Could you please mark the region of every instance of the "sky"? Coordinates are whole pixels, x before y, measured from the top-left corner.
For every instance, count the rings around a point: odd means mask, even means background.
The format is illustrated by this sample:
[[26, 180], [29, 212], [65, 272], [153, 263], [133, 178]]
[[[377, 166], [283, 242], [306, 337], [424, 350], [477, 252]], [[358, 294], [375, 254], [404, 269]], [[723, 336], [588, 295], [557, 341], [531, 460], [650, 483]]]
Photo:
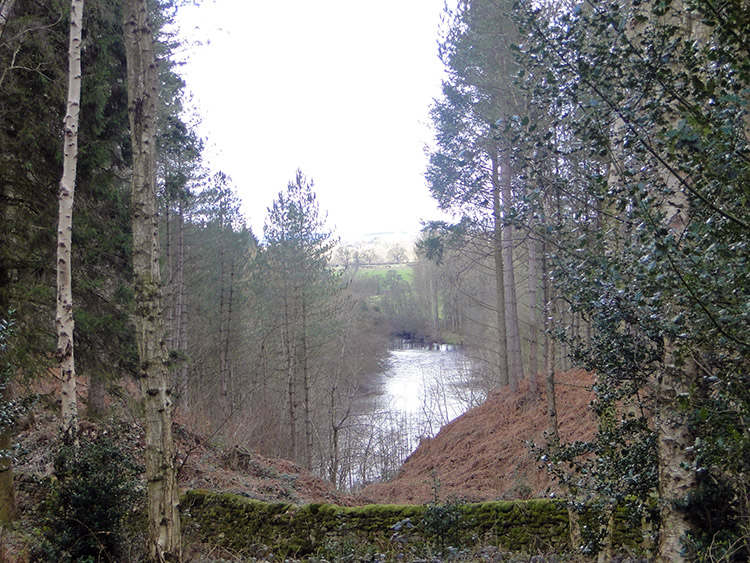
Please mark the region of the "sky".
[[443, 68], [436, 51], [444, 0], [203, 0], [199, 6], [183, 7], [177, 21], [183, 36], [196, 44], [182, 52], [186, 62], [181, 71], [201, 120], [198, 133], [207, 140], [206, 156], [212, 170], [229, 174], [243, 203], [243, 211], [256, 235], [261, 236], [267, 209], [299, 169], [313, 181], [321, 211], [328, 213], [328, 227], [344, 240], [354, 240], [376, 232], [417, 232], [422, 221], [441, 217], [423, 178], [427, 164], [424, 147], [433, 141], [428, 112], [433, 99], [439, 96]]

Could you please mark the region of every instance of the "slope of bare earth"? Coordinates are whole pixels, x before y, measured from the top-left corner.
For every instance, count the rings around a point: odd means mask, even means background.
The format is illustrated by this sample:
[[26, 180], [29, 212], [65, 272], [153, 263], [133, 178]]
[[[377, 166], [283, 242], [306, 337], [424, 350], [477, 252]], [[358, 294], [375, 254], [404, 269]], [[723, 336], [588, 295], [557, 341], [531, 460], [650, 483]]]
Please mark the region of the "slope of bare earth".
[[[539, 497], [556, 490], [556, 485], [532, 456], [526, 442], [543, 443], [547, 420], [546, 402], [543, 391], [535, 395], [530, 395], [524, 382], [518, 395], [506, 389], [493, 394], [481, 405], [467, 412], [442, 428], [435, 438], [424, 440], [405, 462], [390, 482], [370, 485], [359, 494], [374, 503], [422, 504], [434, 498], [433, 487], [437, 486], [441, 501], [453, 497], [472, 502], [499, 499]], [[563, 441], [586, 440], [593, 436], [597, 424], [588, 406], [593, 398], [591, 390], [593, 379], [591, 375], [578, 369], [556, 376], [556, 397], [560, 436]]]

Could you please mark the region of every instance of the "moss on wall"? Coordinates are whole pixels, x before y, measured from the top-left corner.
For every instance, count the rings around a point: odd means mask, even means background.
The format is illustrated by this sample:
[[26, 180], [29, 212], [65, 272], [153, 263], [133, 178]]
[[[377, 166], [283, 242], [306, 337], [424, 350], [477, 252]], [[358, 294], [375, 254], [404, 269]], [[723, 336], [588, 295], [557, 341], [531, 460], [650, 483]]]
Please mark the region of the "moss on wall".
[[[251, 553], [267, 549], [280, 556], [301, 556], [315, 552], [326, 540], [344, 536], [382, 545], [395, 541], [393, 526], [408, 519], [415, 527], [409, 527], [409, 541], [429, 541], [419, 526], [426, 507], [411, 505], [369, 505], [361, 507], [343, 507], [327, 504], [311, 504], [299, 506], [285, 503], [266, 503], [228, 494], [220, 494], [203, 491], [189, 491], [182, 500], [184, 524], [187, 533], [199, 541], [228, 548], [241, 553]], [[462, 529], [461, 536], [467, 541], [482, 541], [495, 544], [512, 551], [530, 551], [538, 549], [565, 549], [568, 544], [567, 513], [563, 502], [536, 501], [494, 502], [461, 505]]]
[[[184, 529], [193, 540], [230, 549], [235, 552], [250, 555], [270, 552], [278, 556], [300, 557], [320, 551], [326, 542], [342, 540], [373, 544], [397, 551], [406, 543], [435, 542], [423, 520], [428, 507], [413, 505], [370, 505], [359, 507], [344, 507], [328, 504], [311, 504], [299, 506], [287, 503], [266, 503], [230, 494], [221, 494], [197, 490], [186, 493], [182, 501]], [[566, 502], [557, 500], [528, 500], [524, 501], [502, 501], [457, 505], [460, 515], [460, 529], [455, 535], [463, 545], [495, 545], [510, 552], [560, 552], [570, 550]], [[614, 546], [632, 548], [642, 545], [641, 531], [638, 526], [627, 525], [625, 515], [617, 513]], [[394, 531], [394, 524], [409, 522]]]

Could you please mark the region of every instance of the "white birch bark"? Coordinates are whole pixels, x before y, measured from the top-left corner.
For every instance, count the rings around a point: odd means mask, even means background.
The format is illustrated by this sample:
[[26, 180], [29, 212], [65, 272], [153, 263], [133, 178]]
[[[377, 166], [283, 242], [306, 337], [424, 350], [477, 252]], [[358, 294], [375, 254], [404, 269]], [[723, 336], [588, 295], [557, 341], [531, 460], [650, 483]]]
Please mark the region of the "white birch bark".
[[16, 0], [0, 0], [0, 38], [4, 30], [5, 25], [10, 16], [12, 10]]
[[79, 119], [82, 75], [81, 62], [81, 40], [82, 32], [83, 0], [71, 0], [68, 61], [68, 97], [64, 125], [63, 172], [59, 186], [58, 199], [59, 206], [57, 240], [57, 293], [56, 314], [57, 344], [56, 355], [59, 365], [62, 384], [61, 389], [62, 408], [61, 419], [61, 429], [64, 441], [68, 443], [77, 443], [78, 421], [77, 388], [74, 357], [74, 330], [71, 261], [72, 227], [73, 207], [77, 168]]

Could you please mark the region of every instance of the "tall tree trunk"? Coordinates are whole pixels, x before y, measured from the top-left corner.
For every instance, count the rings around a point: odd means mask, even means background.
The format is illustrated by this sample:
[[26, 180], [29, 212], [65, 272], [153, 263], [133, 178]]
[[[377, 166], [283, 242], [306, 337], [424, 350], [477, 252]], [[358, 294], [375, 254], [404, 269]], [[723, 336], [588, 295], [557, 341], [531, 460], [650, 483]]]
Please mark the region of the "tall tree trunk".
[[16, 0], [0, 0], [0, 36], [1, 38], [6, 23], [10, 16], [10, 13], [12, 10]]
[[307, 336], [307, 300], [305, 295], [302, 295], [301, 321], [302, 327], [301, 341], [303, 366], [302, 364], [304, 399], [305, 449], [305, 465], [307, 470], [312, 470], [313, 434], [311, 396], [311, 386], [309, 370], [309, 354]]
[[503, 249], [501, 189], [498, 171], [499, 165], [496, 147], [491, 150], [492, 174], [493, 214], [493, 254], [495, 270], [496, 290], [496, 297], [497, 303], [496, 307], [497, 327], [498, 337], [497, 341], [498, 361], [498, 385], [507, 386], [510, 381], [509, 374], [505, 303]]
[[[545, 359], [545, 390], [547, 405], [548, 429], [548, 445], [552, 447], [557, 447], [559, 443], [558, 428], [558, 419], [557, 415], [554, 378], [555, 372], [555, 348], [554, 341], [551, 341]], [[547, 281], [544, 286], [545, 296], [545, 332], [550, 335], [555, 331], [555, 318], [556, 314], [555, 305], [555, 301], [549, 281]]]
[[689, 395], [697, 379], [697, 365], [691, 357], [684, 358], [682, 367], [675, 366], [674, 345], [670, 342], [665, 342], [665, 369], [657, 388], [657, 408], [656, 425], [659, 469], [660, 529], [657, 561], [663, 562], [682, 561], [685, 535], [691, 528], [686, 511], [680, 508], [681, 503], [697, 485], [696, 476], [692, 468], [692, 452], [696, 437], [689, 424], [689, 410], [680, 406], [681, 398]]
[[[662, 563], [685, 560], [683, 543], [686, 535], [691, 529], [688, 512], [683, 508], [685, 499], [697, 488], [697, 476], [693, 468], [696, 434], [690, 422], [690, 410], [681, 405], [685, 398], [691, 396], [699, 386], [698, 366], [690, 351], [683, 348], [677, 352], [675, 341], [665, 337], [663, 366], [659, 379], [655, 382], [656, 394], [656, 409], [655, 426], [657, 438], [660, 511], [660, 531], [656, 561]], [[664, 206], [665, 216], [664, 226], [673, 234], [675, 240], [681, 240], [689, 222], [689, 203], [686, 195], [677, 184], [676, 178], [672, 176], [666, 180], [672, 189], [672, 195]]]
[[176, 348], [176, 335], [174, 326], [175, 318], [175, 304], [174, 297], [175, 293], [174, 284], [175, 279], [172, 243], [172, 231], [171, 224], [172, 220], [170, 191], [167, 189], [164, 196], [164, 219], [165, 235], [164, 239], [165, 245], [164, 251], [165, 253], [164, 261], [166, 268], [166, 282], [164, 285], [164, 304], [167, 332], [166, 336], [167, 340], [167, 347], [170, 351]]
[[181, 561], [179, 497], [176, 475], [174, 444], [172, 436], [172, 402], [162, 303], [158, 227], [156, 169], [158, 80], [154, 42], [146, 0], [125, 0], [123, 8], [127, 71], [128, 103], [133, 159], [133, 184], [131, 206], [132, 215], [135, 322], [140, 362], [139, 367], [146, 423], [146, 475], [148, 491], [148, 560], [155, 563]]
[[178, 349], [182, 352], [178, 374], [179, 388], [182, 392], [182, 403], [184, 408], [190, 409], [190, 392], [188, 376], [189, 371], [186, 359], [188, 346], [186, 292], [185, 277], [184, 273], [185, 267], [185, 227], [184, 204], [181, 197], [178, 203], [178, 250], [176, 311], [175, 315], [176, 329], [179, 339]]
[[296, 368], [294, 359], [295, 353], [293, 345], [290, 325], [291, 321], [289, 307], [289, 298], [286, 289], [284, 292], [284, 316], [283, 325], [281, 328], [281, 342], [285, 355], [287, 383], [287, 394], [289, 421], [290, 441], [289, 445], [292, 460], [297, 461], [297, 431], [296, 426], [297, 414], [296, 391]]
[[[547, 406], [547, 447], [554, 453], [559, 448], [560, 442], [556, 398], [555, 370], [556, 366], [556, 351], [554, 339], [548, 336], [545, 354], [545, 391]], [[573, 502], [575, 496], [566, 485], [562, 485], [563, 491], [566, 496], [570, 497], [567, 508], [569, 524], [569, 537], [572, 550], [577, 553], [581, 545], [581, 531], [579, 514]], [[545, 331], [550, 335], [554, 334], [557, 312], [556, 307], [555, 292], [548, 279], [545, 279], [544, 286], [545, 316]], [[546, 260], [543, 256], [542, 262], [546, 277]]]
[[220, 212], [220, 231], [219, 242], [220, 264], [220, 275], [219, 332], [218, 338], [219, 350], [220, 387], [221, 391], [221, 409], [224, 414], [228, 414], [228, 366], [226, 352], [225, 341], [227, 330], [225, 315], [226, 271], [225, 255], [224, 224], [223, 203]]
[[234, 287], [235, 267], [235, 260], [232, 258], [229, 265], [229, 272], [227, 309], [224, 340], [223, 344], [226, 374], [228, 406], [231, 412], [234, 402], [234, 387], [233, 366], [231, 350], [231, 331], [233, 316]]
[[78, 150], [78, 134], [82, 75], [81, 64], [81, 42], [83, 15], [83, 0], [72, 0], [71, 5], [68, 62], [68, 94], [67, 107], [64, 123], [63, 172], [59, 187], [59, 202], [57, 248], [57, 290], [56, 325], [58, 338], [56, 356], [60, 367], [62, 404], [61, 428], [63, 439], [68, 444], [77, 444], [78, 423], [77, 387], [74, 357], [74, 330], [71, 265], [72, 221]]
[[518, 319], [513, 252], [513, 229], [511, 223], [506, 219], [509, 214], [512, 198], [511, 190], [512, 170], [508, 149], [504, 149], [501, 156], [501, 175], [503, 220], [502, 225], [502, 240], [504, 269], [503, 278], [505, 302], [508, 365], [509, 381], [510, 387], [513, 393], [518, 391], [519, 382], [523, 377], [523, 365], [521, 353], [519, 323]]
[[[551, 337], [549, 323], [549, 300], [550, 296], [549, 281], [549, 275], [546, 256], [547, 256], [547, 242], [542, 238], [541, 249], [541, 271], [542, 294], [543, 304], [542, 308], [544, 337], [542, 356], [542, 365], [546, 372], [554, 344]], [[554, 360], [551, 364], [554, 365]]]
[[538, 387], [538, 344], [539, 332], [538, 309], [538, 292], [539, 284], [537, 243], [532, 223], [532, 228], [527, 240], [528, 264], [529, 294], [529, 393], [536, 394]]

